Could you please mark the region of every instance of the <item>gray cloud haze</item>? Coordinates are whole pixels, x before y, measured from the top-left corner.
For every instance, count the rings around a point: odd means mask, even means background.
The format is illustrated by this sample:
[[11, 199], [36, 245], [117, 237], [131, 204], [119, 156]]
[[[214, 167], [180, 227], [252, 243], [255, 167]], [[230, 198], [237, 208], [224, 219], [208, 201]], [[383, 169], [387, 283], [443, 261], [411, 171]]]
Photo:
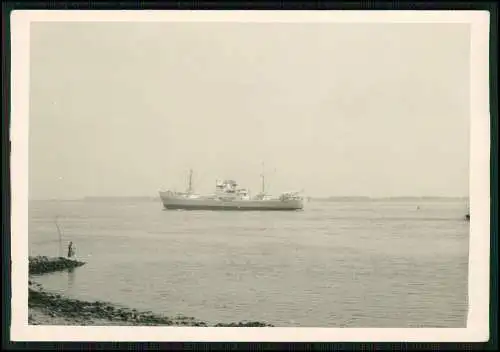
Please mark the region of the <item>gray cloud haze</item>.
[[31, 25], [30, 149], [30, 198], [68, 198], [86, 196], [155, 195], [159, 188], [184, 188], [188, 168], [195, 170], [195, 188], [202, 192], [211, 192], [216, 178], [232, 178], [256, 191], [260, 184], [261, 162], [265, 163], [270, 190], [275, 192], [304, 189], [307, 195], [400, 196], [467, 196], [469, 175], [469, 26], [464, 24], [362, 24], [190, 23], [39, 23]]

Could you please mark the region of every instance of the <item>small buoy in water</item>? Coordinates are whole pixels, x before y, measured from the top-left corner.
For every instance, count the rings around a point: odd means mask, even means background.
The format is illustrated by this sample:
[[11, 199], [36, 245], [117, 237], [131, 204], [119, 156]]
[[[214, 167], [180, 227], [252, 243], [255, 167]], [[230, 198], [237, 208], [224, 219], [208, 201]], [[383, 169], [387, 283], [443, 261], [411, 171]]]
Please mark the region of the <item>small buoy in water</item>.
[[417, 206], [416, 210], [420, 210], [420, 206]]

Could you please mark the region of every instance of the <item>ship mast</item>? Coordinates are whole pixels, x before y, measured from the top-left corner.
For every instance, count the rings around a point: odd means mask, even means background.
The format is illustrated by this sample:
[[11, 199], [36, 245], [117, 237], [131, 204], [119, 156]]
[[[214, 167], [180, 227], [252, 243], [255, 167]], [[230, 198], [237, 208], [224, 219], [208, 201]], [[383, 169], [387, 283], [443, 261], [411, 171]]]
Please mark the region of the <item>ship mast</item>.
[[262, 163], [262, 167], [261, 180], [261, 193], [264, 194], [265, 194], [265, 184], [264, 167], [264, 163]]
[[188, 187], [188, 193], [191, 193], [192, 191], [192, 177], [193, 173], [192, 169], [189, 170]]

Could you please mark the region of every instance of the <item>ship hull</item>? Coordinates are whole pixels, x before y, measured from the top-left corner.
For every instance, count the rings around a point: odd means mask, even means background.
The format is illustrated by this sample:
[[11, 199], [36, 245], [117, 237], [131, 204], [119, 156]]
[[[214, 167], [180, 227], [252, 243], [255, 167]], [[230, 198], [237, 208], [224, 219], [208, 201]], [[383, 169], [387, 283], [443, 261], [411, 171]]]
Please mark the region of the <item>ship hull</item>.
[[202, 198], [194, 199], [174, 197], [160, 193], [161, 200], [165, 209], [174, 210], [206, 210], [229, 211], [288, 211], [301, 210], [303, 207], [302, 201], [297, 199], [285, 200], [229, 200], [229, 201], [214, 199], [206, 199]]

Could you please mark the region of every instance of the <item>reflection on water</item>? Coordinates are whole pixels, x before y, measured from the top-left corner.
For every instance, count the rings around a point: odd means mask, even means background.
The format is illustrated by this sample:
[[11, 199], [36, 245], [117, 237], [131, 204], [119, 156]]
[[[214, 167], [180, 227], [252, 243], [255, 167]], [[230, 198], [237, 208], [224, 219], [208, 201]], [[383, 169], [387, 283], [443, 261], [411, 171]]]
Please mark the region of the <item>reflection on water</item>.
[[56, 203], [35, 201], [30, 204], [30, 254], [55, 255], [57, 251], [57, 233], [52, 220], [56, 212], [66, 240], [77, 244], [79, 256], [88, 264], [71, 272], [49, 274], [38, 279], [46, 288], [80, 299], [111, 301], [134, 308], [169, 314], [182, 314], [211, 322], [249, 320], [266, 321], [278, 326], [383, 327], [465, 327], [467, 307], [468, 223], [463, 220], [465, 206], [458, 202], [421, 202], [417, 205], [409, 202], [362, 202], [326, 203], [308, 202], [304, 212], [201, 212], [163, 211], [157, 202], [134, 203], [77, 201]]
[[67, 270], [68, 276], [68, 288], [69, 290], [73, 289], [75, 278], [75, 272], [74, 268], [70, 268]]

